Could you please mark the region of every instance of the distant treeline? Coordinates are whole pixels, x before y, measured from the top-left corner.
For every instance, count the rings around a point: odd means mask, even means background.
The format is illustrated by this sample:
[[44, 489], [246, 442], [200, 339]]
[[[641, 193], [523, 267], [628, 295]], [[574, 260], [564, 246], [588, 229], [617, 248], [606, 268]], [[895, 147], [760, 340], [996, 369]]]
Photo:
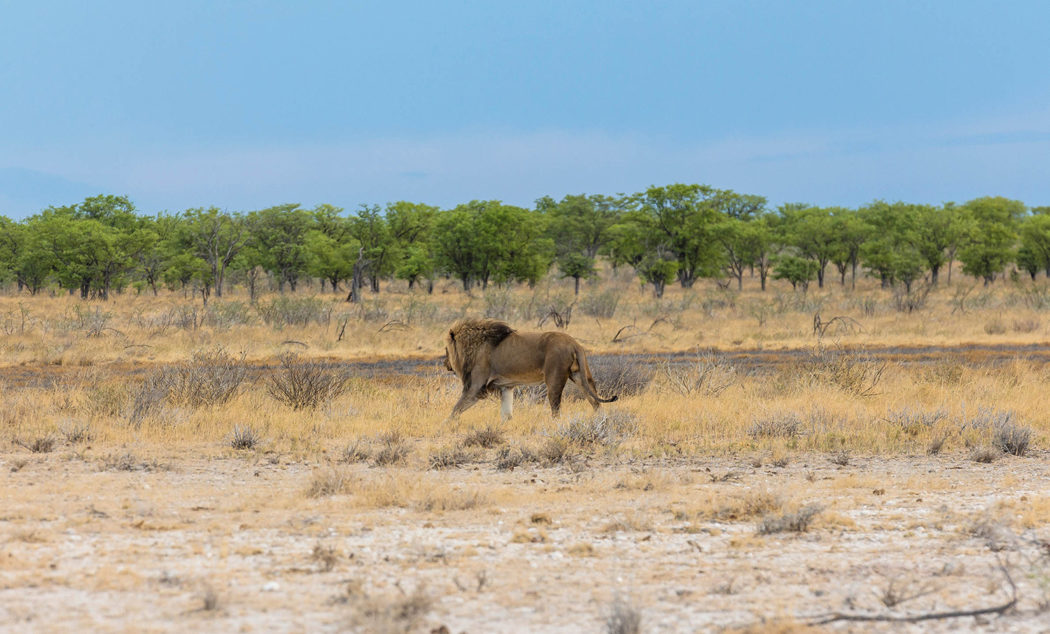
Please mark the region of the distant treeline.
[[348, 293], [347, 301], [357, 301], [363, 287], [379, 293], [382, 281], [396, 278], [431, 289], [436, 278], [455, 278], [467, 289], [519, 282], [533, 284], [551, 272], [579, 281], [595, 276], [599, 256], [615, 267], [630, 267], [660, 296], [668, 283], [690, 287], [700, 278], [717, 278], [740, 287], [745, 274], [756, 275], [764, 291], [768, 278], [784, 279], [804, 291], [813, 280], [823, 287], [829, 272], [842, 284], [855, 284], [858, 275], [866, 273], [907, 293], [922, 279], [933, 285], [959, 261], [963, 273], [988, 283], [1004, 273], [1050, 274], [1050, 207], [1028, 208], [1023, 202], [993, 196], [939, 206], [877, 201], [857, 209], [788, 203], [771, 210], [763, 197], [692, 184], [672, 184], [629, 195], [572, 195], [558, 201], [544, 196], [530, 209], [489, 201], [474, 201], [448, 209], [408, 202], [363, 206], [350, 213], [327, 204], [306, 210], [293, 203], [242, 213], [205, 208], [153, 215], [140, 214], [126, 196], [100, 195], [71, 206], [51, 207], [19, 223], [0, 216], [0, 279], [32, 294], [56, 286], [86, 298], [104, 299], [127, 288], [156, 293], [159, 287], [194, 290], [206, 299], [234, 283], [243, 285], [254, 295], [262, 280], [293, 291], [302, 283], [319, 283], [322, 290]]

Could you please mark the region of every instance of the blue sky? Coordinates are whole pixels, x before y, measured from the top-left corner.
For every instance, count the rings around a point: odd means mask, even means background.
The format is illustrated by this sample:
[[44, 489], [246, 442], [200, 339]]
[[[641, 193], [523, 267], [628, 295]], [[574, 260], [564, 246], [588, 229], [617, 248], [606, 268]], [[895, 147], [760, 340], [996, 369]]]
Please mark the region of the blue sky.
[[1000, 194], [1036, 205], [1050, 205], [1050, 3], [946, 1], [594, 1], [156, 2], [0, 0], [0, 214], [16, 218], [99, 193], [126, 194], [143, 213], [203, 206], [248, 210], [289, 202], [355, 207], [404, 199], [449, 207], [473, 199], [498, 199], [526, 206], [542, 195], [634, 192], [656, 183], [695, 182], [769, 197], [770, 201], [857, 206], [878, 198], [934, 203]]

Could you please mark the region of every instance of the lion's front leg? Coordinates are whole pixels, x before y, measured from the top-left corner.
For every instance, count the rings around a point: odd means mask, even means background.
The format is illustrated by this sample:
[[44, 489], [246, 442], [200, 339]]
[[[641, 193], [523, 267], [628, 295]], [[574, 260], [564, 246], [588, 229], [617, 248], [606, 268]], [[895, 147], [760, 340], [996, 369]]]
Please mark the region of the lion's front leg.
[[460, 398], [454, 406], [449, 418], [453, 419], [476, 403], [484, 391], [488, 378], [488, 372], [474, 372], [469, 376], [467, 381], [464, 385], [463, 393]]

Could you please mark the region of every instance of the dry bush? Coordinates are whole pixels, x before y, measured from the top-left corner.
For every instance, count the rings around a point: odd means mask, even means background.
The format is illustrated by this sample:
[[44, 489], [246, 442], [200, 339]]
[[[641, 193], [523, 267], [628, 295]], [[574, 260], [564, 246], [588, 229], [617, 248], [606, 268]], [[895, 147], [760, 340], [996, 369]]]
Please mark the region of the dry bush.
[[[645, 391], [652, 382], [653, 374], [649, 368], [649, 364], [626, 357], [593, 356], [588, 358], [588, 363], [600, 395], [607, 396], [611, 395], [626, 396], [636, 395]], [[575, 383], [570, 383], [570, 390], [568, 394], [576, 398], [583, 398], [583, 393]]]
[[372, 458], [374, 466], [381, 467], [388, 466], [402, 462], [411, 451], [401, 434], [395, 431], [384, 435], [379, 438], [380, 446], [374, 454]]
[[783, 532], [804, 532], [808, 530], [809, 526], [816, 515], [823, 511], [823, 507], [818, 504], [810, 504], [794, 512], [789, 512], [775, 517], [771, 516], [764, 518], [759, 524], [757, 530], [758, 534], [765, 535]]
[[1015, 413], [1008, 410], [998, 410], [982, 407], [972, 416], [964, 420], [962, 427], [963, 431], [970, 429], [988, 437], [992, 446], [987, 449], [993, 449], [998, 452], [1022, 457], [1027, 451], [1031, 440], [1032, 430], [1028, 427], [1014, 423]]
[[873, 361], [864, 354], [850, 350], [829, 348], [821, 345], [805, 359], [795, 371], [800, 371], [803, 375], [820, 384], [832, 385], [851, 395], [862, 397], [877, 395], [876, 389], [881, 380], [886, 368], [886, 364]]
[[635, 416], [622, 410], [596, 412], [588, 415], [576, 414], [566, 423], [558, 427], [554, 433], [554, 437], [564, 439], [569, 443], [581, 446], [593, 445], [612, 446], [618, 444], [621, 440], [634, 434], [637, 429], [637, 420]]
[[289, 353], [280, 356], [280, 368], [270, 374], [267, 391], [271, 397], [295, 410], [314, 409], [329, 402], [344, 393], [348, 386], [348, 378], [345, 374], [336, 372], [322, 364], [303, 360], [295, 354]]
[[474, 429], [467, 434], [462, 441], [462, 446], [467, 447], [472, 447], [491, 448], [499, 445], [504, 442], [503, 431], [499, 428], [491, 424], [483, 428]]
[[313, 324], [327, 325], [331, 322], [332, 304], [319, 298], [307, 297], [294, 297], [282, 295], [267, 302], [259, 302], [256, 307], [265, 324], [279, 330], [289, 325], [306, 326]]
[[566, 438], [559, 436], [554, 436], [547, 439], [540, 447], [536, 454], [539, 461], [547, 465], [557, 465], [570, 461], [575, 455], [572, 443]]
[[732, 364], [708, 354], [697, 354], [696, 357], [683, 363], [667, 361], [660, 364], [660, 373], [663, 385], [668, 389], [682, 396], [690, 396], [698, 394], [709, 396], [718, 396], [737, 380], [736, 369]]
[[906, 406], [889, 412], [884, 420], [892, 426], [898, 429], [905, 434], [912, 437], [931, 430], [940, 422], [946, 420], [948, 413], [946, 409], [942, 408], [932, 411], [915, 410]]
[[262, 442], [261, 434], [249, 425], [234, 425], [228, 440], [230, 447], [236, 450], [249, 450], [257, 448]]
[[352, 476], [346, 471], [342, 469], [329, 467], [315, 471], [305, 493], [307, 497], [316, 498], [349, 493], [354, 482]]
[[1013, 321], [1012, 327], [1015, 333], [1031, 333], [1037, 331], [1040, 327], [1040, 320], [1028, 318], [1030, 319], [1017, 319]]
[[1002, 319], [998, 317], [988, 321], [984, 325], [984, 333], [991, 335], [1001, 335], [1007, 333], [1007, 326], [1002, 320]]
[[640, 612], [634, 607], [622, 599], [617, 598], [611, 606], [605, 621], [605, 629], [608, 634], [640, 634], [642, 621]]
[[56, 440], [50, 433], [44, 436], [40, 436], [29, 440], [17, 439], [13, 441], [15, 444], [28, 450], [33, 453], [49, 453], [55, 448]]
[[781, 412], [754, 419], [747, 430], [747, 435], [754, 440], [765, 438], [797, 438], [801, 433], [803, 421], [798, 414], [791, 412]]
[[1014, 423], [1007, 418], [996, 422], [993, 428], [993, 442], [996, 448], [1004, 453], [1020, 457], [1026, 455], [1033, 431], [1028, 427], [1022, 426]]
[[979, 445], [971, 449], [970, 455], [970, 459], [975, 462], [988, 464], [997, 460], [1003, 454], [998, 448], [985, 445]]
[[94, 434], [91, 429], [89, 423], [81, 423], [69, 422], [60, 427], [60, 432], [67, 444], [74, 445], [85, 442], [89, 442], [94, 438]]
[[511, 447], [507, 446], [500, 449], [496, 456], [495, 465], [496, 469], [502, 471], [510, 471], [519, 466], [537, 462], [539, 458], [536, 454], [526, 447]]
[[342, 451], [340, 457], [340, 461], [347, 463], [356, 463], [368, 461], [371, 457], [371, 453], [368, 444], [365, 440], [358, 438], [346, 446]]
[[340, 559], [340, 555], [335, 546], [328, 546], [319, 541], [315, 545], [311, 553], [311, 560], [316, 563], [322, 572], [328, 572], [332, 570]]
[[742, 521], [771, 514], [783, 508], [785, 499], [780, 494], [766, 490], [753, 490], [748, 492], [732, 495], [715, 506], [700, 512], [699, 516], [703, 519], [722, 521]]
[[958, 362], [949, 360], [940, 360], [932, 363], [924, 367], [919, 376], [926, 382], [944, 386], [951, 386], [960, 383], [963, 375], [964, 366]]
[[583, 296], [579, 301], [580, 311], [585, 315], [602, 319], [612, 318], [615, 314], [620, 303], [623, 297], [623, 293], [613, 289], [609, 289], [598, 292], [590, 293]]
[[154, 412], [163, 403], [194, 408], [219, 406], [228, 402], [237, 394], [247, 377], [248, 370], [243, 354], [238, 358], [233, 357], [222, 346], [209, 350], [195, 352], [189, 362], [165, 368], [149, 376], [139, 387], [135, 394], [129, 416], [131, 420], [137, 423]]
[[473, 458], [472, 454], [457, 446], [450, 446], [437, 449], [431, 452], [427, 460], [429, 468], [435, 470], [442, 469], [457, 468], [466, 463], [470, 462]]
[[355, 606], [355, 619], [350, 630], [383, 634], [404, 634], [417, 631], [428, 613], [432, 610], [435, 601], [420, 587], [410, 594], [403, 592], [395, 596], [373, 597], [360, 597]]

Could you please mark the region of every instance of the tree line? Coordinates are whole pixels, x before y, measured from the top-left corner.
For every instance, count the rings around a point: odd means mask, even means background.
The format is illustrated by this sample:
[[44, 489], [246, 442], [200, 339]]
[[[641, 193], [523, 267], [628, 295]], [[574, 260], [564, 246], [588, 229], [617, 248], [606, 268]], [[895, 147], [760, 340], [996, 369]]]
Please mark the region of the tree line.
[[32, 295], [56, 286], [86, 298], [107, 299], [111, 293], [133, 289], [156, 294], [159, 288], [192, 290], [207, 300], [235, 283], [245, 285], [253, 299], [262, 281], [293, 291], [306, 282], [358, 302], [363, 288], [380, 293], [382, 282], [396, 278], [431, 289], [438, 278], [456, 279], [465, 290], [514, 283], [534, 284], [550, 273], [574, 280], [577, 294], [582, 280], [597, 276], [599, 257], [614, 267], [630, 267], [658, 298], [672, 282], [688, 288], [702, 278], [716, 278], [741, 288], [745, 274], [757, 277], [763, 291], [769, 278], [785, 280], [803, 291], [814, 281], [822, 288], [830, 275], [843, 285], [855, 285], [858, 275], [868, 274], [909, 294], [918, 281], [933, 286], [959, 262], [963, 273], [988, 283], [1008, 273], [1050, 274], [1050, 207], [1034, 207], [1002, 197], [983, 197], [961, 204], [929, 205], [879, 201], [854, 209], [793, 203], [771, 208], [764, 197], [693, 184], [671, 184], [628, 195], [568, 195], [559, 201], [544, 196], [531, 209], [490, 201], [473, 201], [448, 209], [405, 201], [363, 206], [350, 213], [325, 203], [309, 210], [292, 203], [249, 212], [229, 212], [214, 207], [189, 209], [179, 213], [141, 214], [126, 196], [100, 195], [70, 206], [50, 207], [18, 223], [0, 216], [0, 280]]

